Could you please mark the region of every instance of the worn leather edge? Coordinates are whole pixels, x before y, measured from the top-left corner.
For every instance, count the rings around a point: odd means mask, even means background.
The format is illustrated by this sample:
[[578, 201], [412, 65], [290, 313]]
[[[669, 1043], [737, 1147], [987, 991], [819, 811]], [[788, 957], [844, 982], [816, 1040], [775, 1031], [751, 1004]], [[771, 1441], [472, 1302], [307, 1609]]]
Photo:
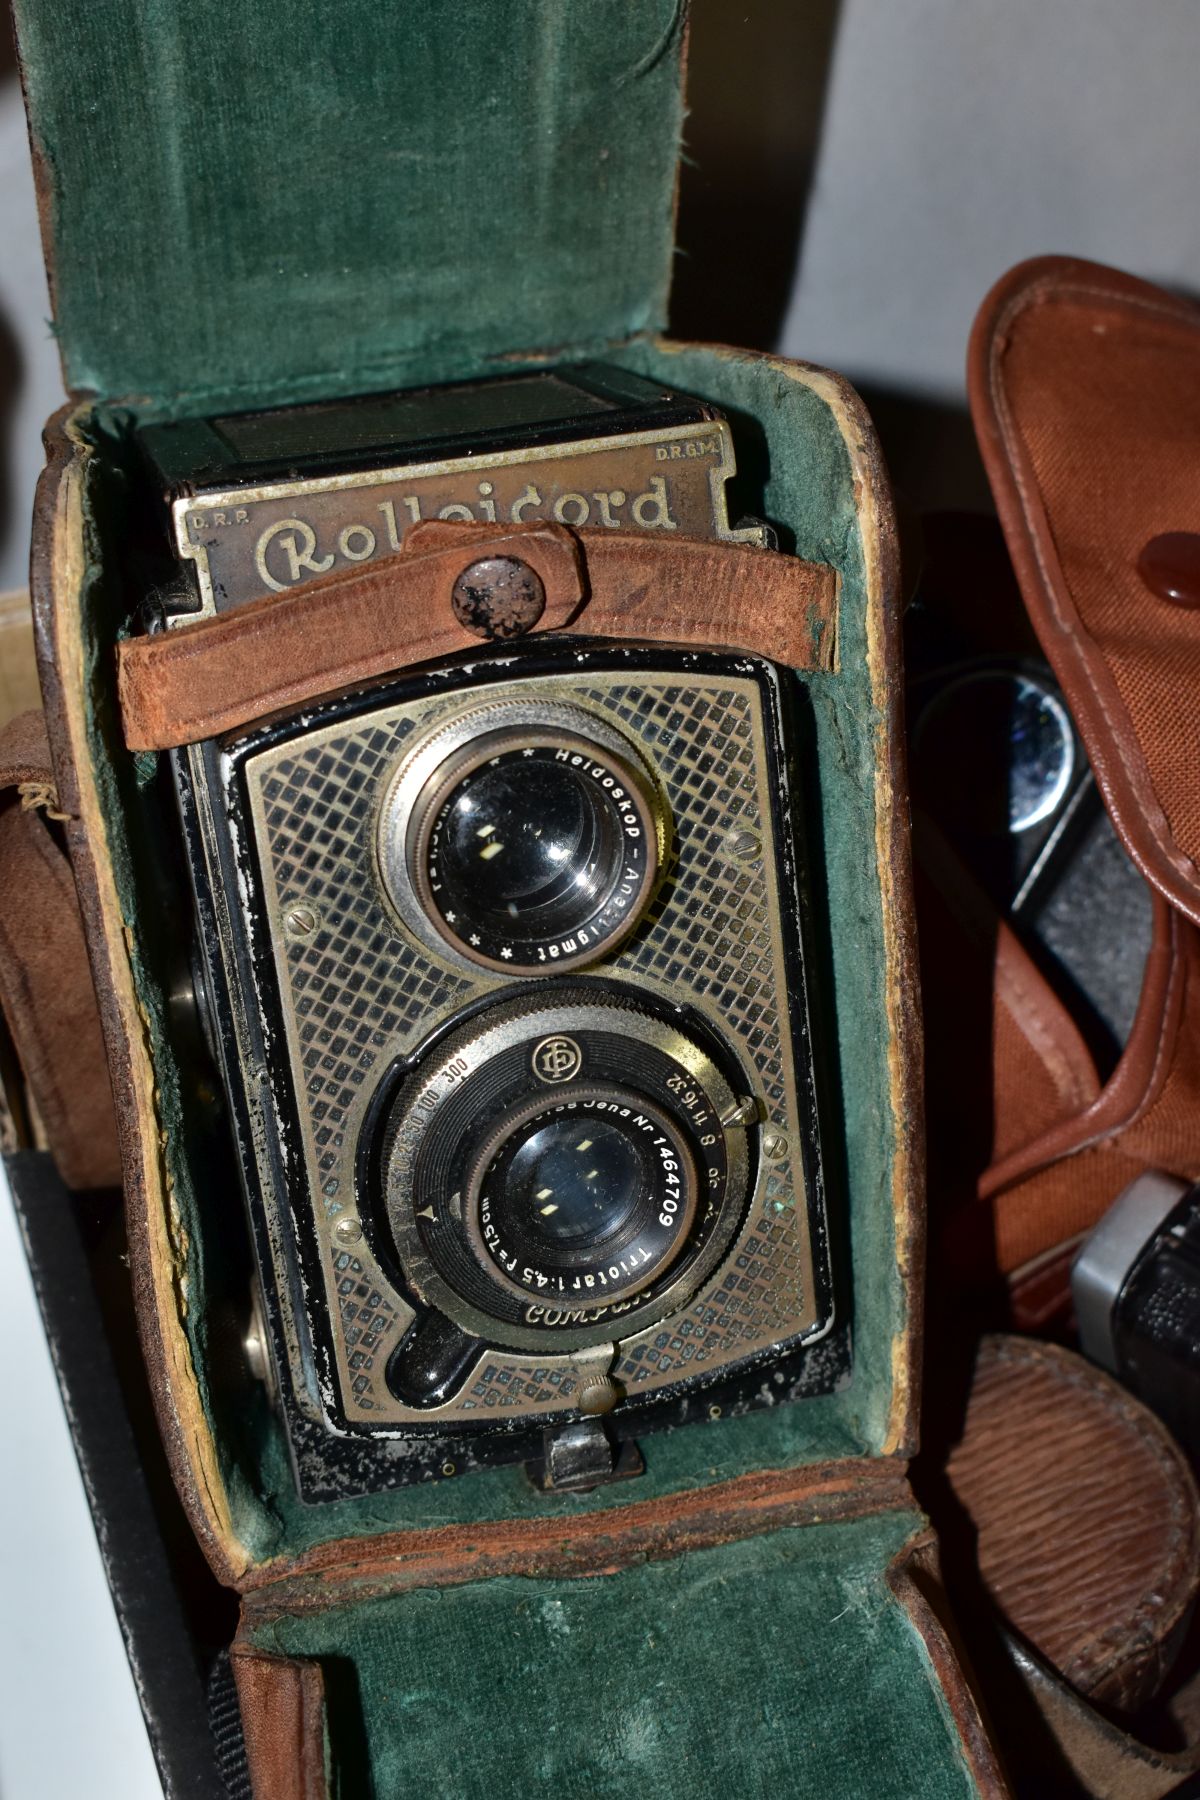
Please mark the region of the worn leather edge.
[[[884, 1000], [888, 1026], [889, 1098], [896, 1135], [890, 1194], [898, 1275], [904, 1290], [904, 1316], [891, 1344], [891, 1401], [879, 1454], [912, 1456], [918, 1445], [926, 1251], [923, 1032], [920, 1007], [915, 905], [910, 841], [901, 638], [902, 609], [900, 551], [890, 484], [879, 441], [864, 403], [846, 378], [812, 364], [719, 345], [707, 345], [721, 354], [763, 364], [785, 381], [811, 389], [828, 408], [842, 436], [849, 463], [864, 560], [867, 662], [876, 732], [874, 767], [875, 853], [880, 889], [887, 984]], [[696, 347], [659, 337], [656, 347], [667, 355]]]
[[890, 1101], [896, 1136], [891, 1188], [897, 1272], [903, 1291], [904, 1316], [892, 1344], [892, 1395], [882, 1453], [911, 1457], [919, 1443], [919, 1393], [923, 1344], [925, 1249], [924, 1061], [908, 800], [901, 623], [900, 551], [890, 486], [879, 442], [862, 401], [847, 382], [800, 367], [794, 374], [822, 392], [841, 428], [851, 461], [866, 573], [867, 662], [877, 723], [874, 764], [875, 844], [883, 922]]
[[1015, 1633], [1005, 1629], [1001, 1635], [1008, 1658], [1068, 1766], [1080, 1784], [1080, 1792], [1098, 1800], [1159, 1800], [1177, 1791], [1187, 1776], [1200, 1769], [1200, 1744], [1175, 1753], [1161, 1752], [1135, 1739], [1108, 1720], [1074, 1690]]
[[[890, 484], [879, 440], [863, 401], [847, 379], [815, 365], [722, 345], [701, 345], [722, 355], [763, 364], [783, 380], [811, 389], [828, 408], [842, 436], [849, 463], [864, 560], [867, 664], [876, 724], [876, 754], [874, 758], [875, 847], [881, 902], [887, 983], [884, 999], [888, 1025], [890, 1106], [896, 1134], [890, 1196], [894, 1224], [897, 1271], [905, 1293], [904, 1317], [892, 1343], [890, 1407], [879, 1454], [913, 1456], [918, 1445], [926, 1254], [923, 1031], [920, 1007], [915, 903], [910, 842], [904, 705], [900, 550]], [[657, 337], [656, 348], [668, 355], [698, 347]]]
[[73, 408], [67, 406], [48, 423], [45, 438], [48, 459], [35, 498], [31, 583], [38, 664], [60, 809], [69, 816], [66, 831], [100, 1011], [120, 1137], [131, 1275], [136, 1317], [156, 1415], [173, 1479], [197, 1538], [218, 1580], [234, 1586], [250, 1561], [233, 1528], [213, 1440], [204, 1412], [181, 1318], [177, 1277], [179, 1258], [155, 1095], [155, 1078], [127, 948], [127, 932], [107, 845], [107, 835], [89, 749], [85, 709], [85, 672], [80, 623], [86, 552], [81, 486], [87, 447], [70, 433]]
[[914, 1455], [919, 1443], [919, 1396], [923, 1343], [926, 1224], [925, 1216], [924, 1061], [908, 797], [904, 703], [900, 550], [890, 485], [879, 441], [862, 400], [845, 379], [803, 364], [774, 360], [772, 367], [822, 394], [841, 430], [850, 460], [866, 573], [867, 662], [876, 717], [876, 754], [874, 758], [875, 845], [880, 887], [887, 986], [884, 998], [888, 1024], [890, 1101], [896, 1136], [891, 1188], [897, 1271], [903, 1289], [905, 1316], [892, 1344], [892, 1396], [881, 1454]]
[[326, 1707], [324, 1675], [320, 1662], [263, 1654], [246, 1641], [240, 1630], [230, 1650], [230, 1662], [236, 1686], [254, 1800], [328, 1800]]
[[886, 1580], [922, 1642], [958, 1736], [964, 1762], [982, 1800], [1009, 1800], [1011, 1790], [990, 1737], [983, 1701], [978, 1691], [941, 1582], [935, 1533], [927, 1530], [903, 1548], [886, 1570]]
[[534, 523], [526, 527], [430, 521], [407, 533], [401, 553], [363, 568], [334, 572], [303, 587], [265, 596], [184, 629], [124, 640], [118, 647], [118, 682], [127, 746], [132, 750], [162, 749], [213, 737], [319, 697], [431, 659], [480, 648], [480, 639], [459, 623], [449, 604], [456, 576], [480, 557], [504, 554], [525, 560], [541, 579], [547, 600], [536, 633], [575, 629], [590, 637], [735, 647], [803, 668], [828, 668], [836, 654], [836, 578], [833, 569], [743, 544]]
[[968, 393], [975, 431], [1011, 555], [1035, 630], [1068, 696], [1093, 769], [1124, 847], [1145, 878], [1192, 920], [1200, 925], [1200, 871], [1175, 842], [1126, 707], [1076, 608], [1056, 552], [1052, 526], [1038, 490], [1035, 474], [1003, 385], [1002, 361], [1008, 335], [1025, 311], [1050, 299], [1091, 298], [1136, 312], [1156, 314], [1200, 330], [1200, 314], [1194, 304], [1171, 297], [1148, 283], [1099, 264], [1067, 257], [1042, 257], [1017, 265], [992, 288], [975, 319], [968, 355]]
[[469, 1525], [435, 1526], [367, 1539], [329, 1542], [295, 1558], [259, 1565], [243, 1584], [244, 1604], [258, 1616], [341, 1605], [352, 1592], [355, 1604], [376, 1592], [456, 1585], [502, 1575], [585, 1576], [607, 1573], [647, 1558], [670, 1556], [786, 1527], [855, 1518], [914, 1506], [904, 1463], [869, 1457], [768, 1472], [764, 1471], [591, 1513], [489, 1521]]

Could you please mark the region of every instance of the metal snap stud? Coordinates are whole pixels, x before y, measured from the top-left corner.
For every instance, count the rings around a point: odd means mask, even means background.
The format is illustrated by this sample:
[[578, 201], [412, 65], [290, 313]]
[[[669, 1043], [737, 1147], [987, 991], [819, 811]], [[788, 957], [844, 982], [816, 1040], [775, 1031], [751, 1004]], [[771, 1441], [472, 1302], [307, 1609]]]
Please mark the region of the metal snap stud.
[[545, 608], [545, 589], [538, 574], [521, 559], [505, 556], [478, 559], [461, 572], [452, 589], [451, 602], [456, 619], [469, 632], [484, 639], [501, 640], [525, 634], [538, 622]]

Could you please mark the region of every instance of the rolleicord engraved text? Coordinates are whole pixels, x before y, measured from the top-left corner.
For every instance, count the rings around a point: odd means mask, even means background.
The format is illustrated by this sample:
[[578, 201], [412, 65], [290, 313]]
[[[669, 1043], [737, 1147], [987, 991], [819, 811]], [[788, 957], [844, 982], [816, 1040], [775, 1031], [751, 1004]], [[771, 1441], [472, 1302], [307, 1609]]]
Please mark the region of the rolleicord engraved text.
[[735, 466], [726, 424], [708, 423], [560, 447], [552, 446], [405, 469], [378, 470], [223, 492], [202, 493], [174, 502], [176, 549], [197, 567], [204, 613], [219, 611], [266, 593], [287, 591], [338, 569], [347, 569], [399, 553], [408, 530], [427, 519], [514, 525], [545, 519], [580, 528], [715, 538], [746, 536], [729, 530], [723, 485]]

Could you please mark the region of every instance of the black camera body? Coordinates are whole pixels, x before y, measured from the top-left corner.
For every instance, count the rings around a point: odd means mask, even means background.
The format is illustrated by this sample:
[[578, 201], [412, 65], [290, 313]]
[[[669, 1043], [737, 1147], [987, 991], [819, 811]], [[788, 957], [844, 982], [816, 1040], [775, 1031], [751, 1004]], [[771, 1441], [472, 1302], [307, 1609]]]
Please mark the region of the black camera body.
[[[298, 1493], [312, 1501], [463, 1472], [481, 1463], [527, 1461], [550, 1487], [586, 1486], [637, 1469], [637, 1433], [830, 1389], [849, 1371], [849, 1329], [835, 1318], [810, 1018], [802, 836], [803, 728], [790, 671], [748, 654], [544, 635], [408, 670], [172, 755], [198, 922], [201, 986], [238, 1151], [257, 1264], [257, 1347], [287, 1429]], [[702, 462], [715, 537], [726, 531], [721, 485], [733, 466], [725, 422], [654, 389], [655, 423], [623, 416], [602, 452]], [[561, 457], [577, 483], [579, 443], [550, 428], [537, 450], [539, 497], [552, 495]], [[671, 529], [678, 505], [665, 477], [638, 474], [647, 530]], [[194, 548], [194, 520], [238, 511], [190, 492], [174, 500]], [[291, 471], [294, 548], [307, 480], [340, 494], [327, 469]], [[671, 444], [707, 443], [691, 460]]]

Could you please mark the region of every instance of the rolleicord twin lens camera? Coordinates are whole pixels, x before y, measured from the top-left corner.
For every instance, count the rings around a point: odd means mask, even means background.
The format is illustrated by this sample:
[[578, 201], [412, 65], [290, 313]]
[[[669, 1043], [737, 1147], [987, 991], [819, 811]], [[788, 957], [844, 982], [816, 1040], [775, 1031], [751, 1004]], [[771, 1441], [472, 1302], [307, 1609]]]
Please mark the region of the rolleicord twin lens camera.
[[[828, 1389], [848, 1368], [847, 1329], [834, 1320], [809, 1024], [799, 797], [804, 788], [790, 672], [749, 655], [546, 634], [423, 665], [175, 754], [175, 775], [196, 902], [204, 995], [242, 1169], [276, 1401], [286, 1422], [299, 1493], [315, 1500], [522, 1459], [551, 1487], [585, 1486], [638, 1468], [637, 1434]], [[764, 526], [728, 527], [724, 486], [735, 467], [730, 427], [712, 407], [618, 371], [587, 367], [415, 394], [147, 429], [142, 443], [168, 501], [175, 553], [193, 573], [166, 601], [166, 630], [400, 551], [405, 530], [428, 517], [500, 524], [546, 519], [583, 527], [764, 543]]]

